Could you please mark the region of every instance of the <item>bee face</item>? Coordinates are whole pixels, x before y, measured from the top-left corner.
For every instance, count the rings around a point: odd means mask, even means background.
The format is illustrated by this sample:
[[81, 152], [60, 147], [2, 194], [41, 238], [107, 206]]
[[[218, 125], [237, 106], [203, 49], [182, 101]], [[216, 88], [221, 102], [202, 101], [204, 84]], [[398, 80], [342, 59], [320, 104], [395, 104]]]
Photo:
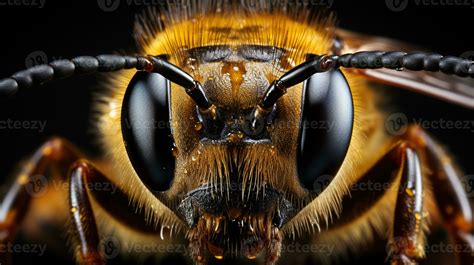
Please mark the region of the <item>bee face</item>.
[[[188, 239], [207, 243], [209, 251], [217, 258], [231, 253], [240, 252], [250, 258], [257, 256], [286, 223], [315, 197], [311, 182], [330, 165], [338, 169], [345, 156], [352, 129], [353, 118], [351, 108], [341, 106], [352, 106], [351, 92], [342, 73], [337, 71], [311, 78], [302, 88], [293, 90], [284, 98], [270, 108], [264, 108], [260, 104], [274, 81], [286, 71], [288, 61], [292, 59], [282, 48], [265, 46], [223, 46], [201, 47], [188, 50], [181, 67], [193, 74], [197, 84], [202, 83], [202, 91], [213, 105], [204, 109], [189, 98], [188, 92], [170, 86], [163, 76], [156, 74], [136, 74], [130, 84], [124, 100], [123, 112], [123, 128], [128, 153], [142, 182], [153, 188], [153, 178], [162, 192], [156, 196], [188, 226]], [[334, 121], [339, 133], [335, 134], [305, 128], [300, 124], [317, 118]], [[141, 128], [134, 122], [150, 119], [165, 120], [171, 118], [170, 128]], [[173, 158], [169, 155], [165, 147], [173, 145]], [[303, 155], [301, 170], [296, 159]], [[126, 126], [131, 123], [130, 131]]]
[[[128, 185], [145, 185], [149, 191], [160, 191], [153, 195], [183, 223], [189, 240], [203, 242], [208, 245], [208, 249], [216, 258], [240, 253], [249, 258], [256, 257], [272, 241], [272, 237], [281, 237], [281, 229], [306, 206], [317, 197], [312, 186], [315, 178], [325, 173], [335, 174], [345, 157], [352, 130], [352, 109], [340, 108], [340, 99], [345, 100], [342, 105], [352, 106], [351, 92], [343, 74], [338, 71], [321, 75], [311, 82], [296, 85], [271, 107], [264, 109], [260, 103], [275, 82], [296, 65], [301, 63], [312, 53], [321, 54], [329, 42], [322, 33], [288, 20], [284, 25], [269, 24], [263, 15], [233, 24], [220, 17], [195, 21], [190, 26], [187, 20], [169, 29], [172, 33], [161, 33], [173, 49], [160, 42], [153, 44], [151, 53], [168, 52], [165, 58], [191, 75], [202, 87], [203, 92], [212, 106], [203, 109], [189, 96], [189, 92], [169, 82], [161, 75], [137, 73], [129, 82], [122, 101], [122, 130], [128, 156], [140, 181]], [[349, 124], [336, 128], [344, 133], [335, 134], [329, 131], [306, 130], [301, 124], [312, 120]], [[275, 38], [295, 26], [313, 36], [301, 40], [299, 35], [290, 35], [271, 45], [264, 45], [267, 34]], [[203, 35], [211, 40], [194, 43], [191, 36], [183, 42], [176, 30], [192, 35], [197, 23]], [[170, 122], [166, 128], [139, 126], [150, 120]], [[308, 45], [297, 49], [287, 44]], [[326, 172], [326, 165], [331, 165], [331, 172]], [[298, 167], [311, 169], [301, 171]], [[337, 88], [329, 90], [334, 84]], [[208, 26], [215, 24], [223, 27]]]
[[[285, 71], [285, 52], [273, 47], [219, 46], [190, 50], [183, 66], [201, 83], [210, 100], [215, 106], [211, 113], [204, 113], [191, 101], [181, 99], [186, 98], [179, 89], [172, 92], [174, 137], [179, 154], [177, 158], [177, 175], [172, 189], [175, 194], [175, 211], [193, 229], [192, 234], [204, 235], [215, 255], [219, 256], [230, 250], [232, 245], [242, 246], [247, 256], [255, 255], [267, 240], [273, 227], [281, 228], [296, 212], [296, 206], [291, 201], [294, 193], [306, 193], [298, 185], [294, 185], [295, 169], [295, 160], [301, 104], [301, 92], [295, 90], [288, 99], [279, 103], [262, 123], [252, 128], [251, 117], [266, 90], [274, 80]], [[258, 248], [250, 251], [246, 245]], [[184, 119], [178, 117], [189, 117]]]

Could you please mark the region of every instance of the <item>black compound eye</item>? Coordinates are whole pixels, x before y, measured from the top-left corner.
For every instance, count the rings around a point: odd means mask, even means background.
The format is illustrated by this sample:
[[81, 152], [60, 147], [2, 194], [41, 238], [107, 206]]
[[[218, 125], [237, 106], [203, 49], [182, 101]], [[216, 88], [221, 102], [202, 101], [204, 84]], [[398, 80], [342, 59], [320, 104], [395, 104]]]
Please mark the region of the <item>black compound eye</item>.
[[132, 164], [136, 172], [142, 181], [150, 190], [159, 192], [168, 190], [171, 185], [173, 179], [175, 166], [175, 160], [172, 149], [174, 145], [170, 123], [170, 84], [168, 80], [159, 74], [154, 73], [138, 72], [131, 81], [126, 92], [122, 108], [122, 133], [125, 141], [127, 153]]
[[297, 162], [299, 179], [302, 186], [309, 190], [319, 194], [328, 185], [320, 185], [316, 182], [323, 177], [325, 182], [329, 182], [334, 178], [346, 156], [349, 146], [352, 134], [354, 118], [354, 109], [351, 91], [348, 83], [342, 72], [338, 70], [328, 72], [315, 74], [305, 82], [303, 97], [303, 105], [301, 122], [300, 127], [300, 136]]

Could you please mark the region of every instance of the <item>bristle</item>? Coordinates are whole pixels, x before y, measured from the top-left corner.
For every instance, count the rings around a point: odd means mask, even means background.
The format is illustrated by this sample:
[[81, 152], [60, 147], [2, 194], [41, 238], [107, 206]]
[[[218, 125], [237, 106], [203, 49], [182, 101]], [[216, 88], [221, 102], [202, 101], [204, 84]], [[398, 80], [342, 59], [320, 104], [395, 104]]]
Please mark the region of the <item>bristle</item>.
[[[230, 188], [232, 173], [231, 168], [243, 173], [241, 177], [242, 187], [242, 197], [248, 197], [251, 190], [258, 192], [252, 195], [257, 197], [268, 183], [277, 183], [280, 176], [289, 175], [288, 169], [282, 167], [286, 162], [281, 157], [270, 155], [271, 149], [266, 145], [257, 145], [231, 148], [223, 145], [210, 145], [203, 149], [199, 153], [195, 152], [190, 156], [195, 157], [184, 166], [188, 171], [193, 173], [194, 178], [203, 180], [201, 184], [206, 184], [214, 188], [216, 193], [218, 187], [222, 187], [223, 182], [226, 189]], [[215, 171], [218, 174], [208, 174]]]
[[138, 17], [135, 27], [135, 37], [144, 54], [159, 54], [164, 53], [172, 55], [175, 62], [182, 62], [184, 58], [184, 49], [215, 45], [233, 45], [240, 44], [273, 46], [287, 49], [290, 53], [289, 55], [296, 63], [303, 62], [307, 53], [319, 53], [329, 50], [334, 29], [334, 17], [325, 10], [315, 12], [307, 5], [292, 5], [286, 1], [256, 1], [252, 6], [239, 5], [230, 1], [204, 1], [190, 0], [186, 6], [164, 6], [159, 9], [151, 8]]

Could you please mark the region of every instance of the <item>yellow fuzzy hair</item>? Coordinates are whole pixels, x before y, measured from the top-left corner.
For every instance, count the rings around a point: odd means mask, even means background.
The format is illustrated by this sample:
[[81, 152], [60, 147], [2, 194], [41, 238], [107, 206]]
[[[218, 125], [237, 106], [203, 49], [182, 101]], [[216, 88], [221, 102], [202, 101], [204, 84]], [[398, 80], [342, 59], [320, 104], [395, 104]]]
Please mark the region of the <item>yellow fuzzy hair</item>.
[[[195, 47], [224, 44], [245, 44], [268, 45], [286, 48], [296, 65], [303, 62], [307, 53], [320, 54], [329, 53], [334, 30], [334, 19], [330, 16], [325, 18], [315, 15], [306, 8], [274, 9], [264, 4], [251, 10], [240, 9], [234, 4], [215, 5], [217, 1], [200, 2], [192, 1], [187, 10], [159, 10], [153, 9], [138, 18], [136, 35], [141, 48], [139, 54], [169, 54], [171, 62], [180, 65], [184, 58], [183, 50]], [[324, 221], [328, 224], [334, 215], [338, 215], [341, 210], [341, 198], [348, 194], [350, 187], [371, 163], [365, 163], [380, 156], [379, 144], [367, 141], [372, 134], [377, 134], [377, 125], [380, 117], [373, 104], [374, 99], [364, 82], [354, 75], [346, 73], [353, 94], [355, 110], [355, 118], [354, 131], [348, 153], [340, 171], [325, 191], [310, 203], [289, 223], [285, 226], [283, 232], [295, 236], [302, 233], [313, 231]], [[139, 210], [147, 211], [147, 221], [156, 225], [165, 225], [173, 227], [177, 230], [184, 230], [185, 226], [168, 207], [163, 204], [146, 188], [134, 171], [126, 152], [120, 126], [121, 107], [126, 88], [135, 72], [130, 70], [119, 73], [107, 82], [108, 93], [104, 95], [98, 105], [101, 140], [105, 150], [109, 150], [108, 157], [114, 167], [111, 174], [113, 180], [130, 192], [131, 203]], [[242, 166], [252, 170], [257, 170], [258, 174], [267, 176], [270, 182], [282, 173], [289, 174], [294, 183], [287, 188], [297, 197], [306, 194], [297, 183], [293, 167], [280, 169], [281, 165], [288, 163], [287, 158], [279, 158], [283, 161], [268, 161], [256, 152], [249, 160], [248, 153], [242, 155], [225, 153], [222, 149], [217, 148], [213, 150], [209, 148], [203, 151], [198, 159], [200, 166], [191, 167], [193, 174], [203, 181], [211, 181], [203, 178], [212, 170], [221, 181], [226, 181], [228, 160], [239, 159], [248, 163]], [[301, 91], [300, 87], [290, 91], [285, 97], [295, 101], [300, 100]], [[184, 174], [188, 165], [178, 158], [177, 174]], [[186, 161], [195, 155], [196, 150], [180, 150], [180, 156], [187, 156]], [[187, 96], [180, 90], [174, 89], [172, 98], [183, 100]], [[231, 30], [217, 32], [210, 30], [217, 25]], [[263, 31], [251, 31], [254, 27], [266, 29]], [[173, 120], [186, 118], [174, 116]], [[293, 115], [300, 115], [297, 110]], [[181, 144], [178, 139], [177, 146]], [[292, 150], [291, 155], [297, 151]]]

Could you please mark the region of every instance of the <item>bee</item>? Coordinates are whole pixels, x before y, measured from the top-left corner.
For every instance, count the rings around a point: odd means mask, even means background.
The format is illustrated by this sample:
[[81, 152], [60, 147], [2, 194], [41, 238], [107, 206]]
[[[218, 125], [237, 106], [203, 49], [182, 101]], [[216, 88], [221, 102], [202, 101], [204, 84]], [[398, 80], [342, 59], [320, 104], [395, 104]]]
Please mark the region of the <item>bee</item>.
[[[104, 248], [117, 242], [187, 247], [173, 251], [183, 253], [192, 263], [203, 265], [221, 260], [254, 261], [264, 265], [295, 263], [302, 264], [308, 260], [307, 255], [283, 250], [298, 241], [309, 246], [332, 246], [335, 254], [361, 248], [378, 236], [387, 241], [387, 260], [392, 264], [416, 264], [425, 257], [426, 236], [431, 219], [439, 219], [454, 243], [464, 246], [462, 251], [456, 251], [456, 262], [461, 265], [473, 264], [472, 209], [460, 181], [462, 175], [446, 150], [419, 126], [411, 125], [399, 134], [388, 133], [384, 125], [387, 115], [376, 103], [385, 98], [373, 88], [373, 82], [397, 86], [469, 108], [474, 109], [473, 86], [474, 66], [471, 60], [431, 53], [415, 52], [416, 48], [391, 40], [367, 36], [338, 29], [333, 16], [284, 1], [257, 1], [251, 5], [229, 1], [192, 1], [149, 10], [138, 17], [135, 34], [141, 49], [136, 56], [116, 55], [83, 56], [32, 67], [0, 80], [0, 93], [4, 98], [31, 87], [74, 75], [112, 72], [95, 103], [97, 136], [106, 154], [98, 159], [88, 157], [66, 140], [56, 137], [46, 142], [22, 163], [2, 201], [0, 216], [1, 243], [13, 242], [25, 215], [40, 216], [48, 206], [30, 207], [37, 200], [30, 186], [48, 175], [47, 183], [57, 182], [67, 185], [67, 193], [55, 196], [56, 215], [66, 222], [73, 252], [78, 264], [104, 264], [115, 255]], [[329, 263], [333, 254], [311, 249], [313, 255]], [[351, 189], [367, 183], [388, 184], [382, 189]], [[136, 249], [128, 254], [141, 260], [145, 254]], [[3, 252], [0, 261], [5, 264], [13, 261]], [[161, 256], [160, 251], [150, 251], [149, 255]]]

